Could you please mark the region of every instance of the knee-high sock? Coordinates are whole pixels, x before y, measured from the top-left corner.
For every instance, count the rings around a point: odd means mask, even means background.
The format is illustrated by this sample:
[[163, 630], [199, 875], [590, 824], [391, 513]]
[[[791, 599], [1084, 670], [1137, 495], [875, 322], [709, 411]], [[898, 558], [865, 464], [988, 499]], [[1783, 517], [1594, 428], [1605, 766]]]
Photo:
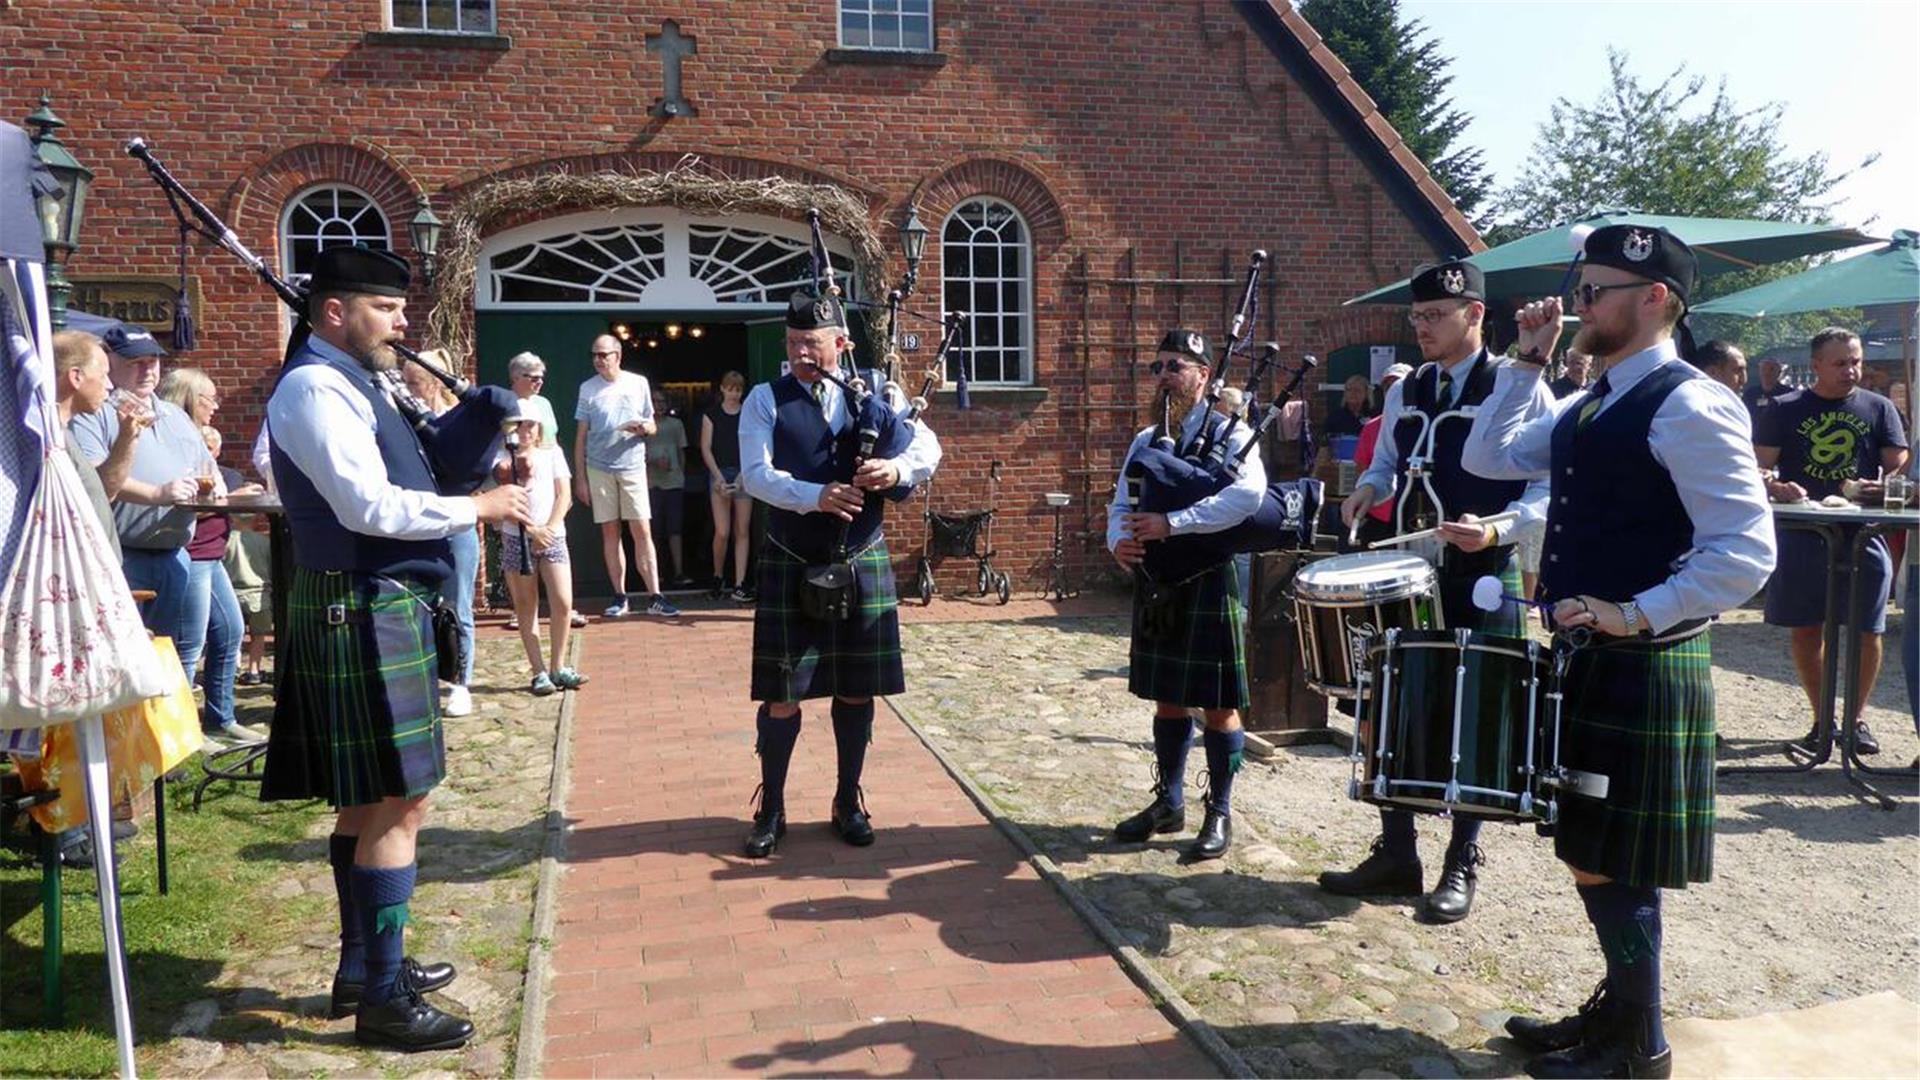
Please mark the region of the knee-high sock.
[[1641, 1013], [1646, 1018], [1647, 1043], [1641, 1050], [1652, 1055], [1667, 1047], [1660, 1017], [1661, 999], [1660, 984], [1663, 929], [1660, 892], [1657, 888], [1630, 886], [1616, 881], [1599, 885], [1578, 887], [1605, 959], [1609, 994], [1623, 1006]]
[[1449, 845], [1449, 855], [1456, 853], [1465, 845], [1477, 843], [1484, 823], [1482, 819], [1463, 815], [1455, 815]]
[[340, 913], [340, 955], [335, 978], [348, 983], [363, 983], [366, 975], [365, 938], [351, 890], [351, 872], [357, 837], [332, 833], [329, 839], [329, 855]]
[[871, 740], [875, 707], [871, 699], [861, 704], [854, 704], [835, 698], [830, 706], [837, 754], [837, 781], [835, 802], [849, 804], [857, 798], [867, 748]]
[[1418, 861], [1417, 838], [1414, 815], [1409, 811], [1384, 808], [1380, 810], [1385, 853], [1394, 859], [1405, 862]]
[[1230, 812], [1231, 792], [1234, 775], [1241, 767], [1246, 736], [1242, 730], [1222, 731], [1208, 728], [1203, 731], [1202, 738], [1209, 769], [1208, 808], [1222, 814]]
[[376, 868], [355, 865], [351, 870], [351, 886], [365, 941], [366, 975], [362, 997], [363, 1005], [381, 1005], [394, 996], [404, 954], [404, 928], [410, 917], [408, 902], [414, 890], [417, 863], [398, 868]]
[[1155, 717], [1153, 726], [1156, 760], [1159, 768], [1161, 788], [1169, 804], [1176, 808], [1184, 806], [1184, 773], [1192, 735], [1192, 718], [1184, 715], [1177, 718]]
[[798, 712], [786, 719], [771, 717], [768, 705], [763, 704], [758, 713], [756, 751], [761, 759], [762, 783], [762, 813], [784, 811], [784, 788], [793, 751], [801, 729], [802, 715]]

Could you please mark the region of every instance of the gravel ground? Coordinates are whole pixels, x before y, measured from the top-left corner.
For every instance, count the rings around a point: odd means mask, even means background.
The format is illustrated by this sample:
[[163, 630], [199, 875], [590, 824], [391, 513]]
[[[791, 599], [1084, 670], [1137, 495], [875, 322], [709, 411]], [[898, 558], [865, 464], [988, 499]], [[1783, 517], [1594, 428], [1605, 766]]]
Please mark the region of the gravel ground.
[[[1409, 902], [1356, 902], [1320, 893], [1315, 875], [1359, 861], [1377, 830], [1376, 812], [1344, 797], [1349, 768], [1343, 746], [1287, 749], [1243, 772], [1236, 786], [1236, 848], [1221, 862], [1181, 865], [1178, 841], [1116, 846], [1106, 830], [1149, 798], [1149, 706], [1127, 695], [1125, 620], [1101, 617], [906, 627], [910, 691], [895, 702], [990, 795], [1263, 1075], [1367, 1072], [1428, 1075], [1511, 1073], [1521, 1060], [1496, 1033], [1509, 1011], [1576, 1006], [1601, 975], [1601, 960], [1565, 870], [1530, 827], [1488, 826], [1478, 902], [1471, 918], [1454, 926], [1426, 925]], [[1892, 813], [1854, 797], [1835, 766], [1806, 775], [1726, 777], [1721, 783], [1715, 881], [1666, 896], [1665, 981], [1668, 1016], [1739, 1017], [1890, 989], [1919, 999], [1920, 824], [1914, 780], [1887, 778], [1883, 788], [1902, 797]], [[1796, 737], [1810, 727], [1809, 708], [1792, 675], [1783, 634], [1742, 609], [1713, 630], [1720, 730], [1735, 742], [1725, 757], [1758, 755], [1747, 739]], [[1919, 752], [1894, 651], [1866, 716], [1885, 748], [1876, 763], [1904, 766]], [[1445, 827], [1423, 820], [1421, 846], [1430, 887], [1441, 863]]]

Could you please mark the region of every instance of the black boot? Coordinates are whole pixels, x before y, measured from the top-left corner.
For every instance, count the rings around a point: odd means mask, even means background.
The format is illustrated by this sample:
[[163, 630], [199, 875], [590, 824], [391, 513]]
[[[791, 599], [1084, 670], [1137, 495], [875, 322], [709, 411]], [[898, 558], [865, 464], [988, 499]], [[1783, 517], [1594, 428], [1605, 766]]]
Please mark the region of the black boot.
[[1154, 835], [1183, 831], [1185, 823], [1185, 807], [1174, 807], [1167, 797], [1168, 787], [1157, 765], [1154, 771], [1153, 801], [1143, 810], [1123, 820], [1114, 827], [1112, 834], [1115, 841], [1126, 843], [1141, 843]]
[[874, 842], [875, 834], [871, 826], [861, 789], [856, 788], [850, 797], [836, 796], [832, 807], [831, 824], [832, 830], [846, 843], [853, 846], [868, 846]]
[[779, 840], [786, 834], [786, 822], [783, 808], [768, 808], [763, 789], [756, 789], [755, 798], [760, 807], [753, 816], [752, 824], [743, 844], [744, 854], [751, 858], [763, 858], [773, 853]]
[[1598, 1031], [1612, 1005], [1607, 996], [1607, 982], [1602, 980], [1584, 1004], [1572, 1015], [1553, 1021], [1514, 1015], [1505, 1022], [1505, 1030], [1517, 1041], [1529, 1049], [1541, 1051], [1559, 1051], [1579, 1045], [1590, 1029]]
[[1317, 880], [1321, 888], [1336, 895], [1355, 896], [1418, 896], [1423, 890], [1423, 869], [1418, 859], [1402, 860], [1387, 852], [1385, 837], [1376, 839], [1368, 858], [1351, 871], [1322, 873]]
[[[408, 956], [402, 961], [401, 977], [406, 985], [421, 993], [437, 991], [452, 982], [457, 972], [453, 964], [443, 962], [422, 964]], [[331, 987], [329, 1015], [330, 1019], [340, 1019], [353, 1014], [358, 1010], [364, 987], [363, 983], [342, 981], [336, 978]]]
[[445, 1012], [428, 1003], [420, 993], [403, 983], [391, 999], [379, 1005], [361, 1004], [356, 1017], [355, 1038], [359, 1043], [411, 1052], [453, 1049], [465, 1045], [475, 1030], [468, 1020]]
[[1208, 805], [1205, 810], [1203, 822], [1195, 839], [1187, 848], [1185, 854], [1190, 860], [1208, 860], [1222, 857], [1230, 847], [1232, 836], [1231, 814]]
[[1570, 1080], [1574, 1078], [1650, 1078], [1664, 1080], [1672, 1073], [1671, 1047], [1663, 1047], [1656, 1053], [1650, 1051], [1651, 1029], [1658, 1007], [1639, 1008], [1620, 1005], [1606, 1011], [1578, 1045], [1531, 1059], [1524, 1066], [1529, 1075], [1546, 1080]]
[[1474, 867], [1484, 864], [1484, 857], [1477, 843], [1470, 842], [1448, 850], [1442, 876], [1432, 893], [1428, 895], [1425, 907], [1427, 916], [1437, 923], [1452, 923], [1462, 920], [1469, 914], [1474, 896], [1477, 878]]

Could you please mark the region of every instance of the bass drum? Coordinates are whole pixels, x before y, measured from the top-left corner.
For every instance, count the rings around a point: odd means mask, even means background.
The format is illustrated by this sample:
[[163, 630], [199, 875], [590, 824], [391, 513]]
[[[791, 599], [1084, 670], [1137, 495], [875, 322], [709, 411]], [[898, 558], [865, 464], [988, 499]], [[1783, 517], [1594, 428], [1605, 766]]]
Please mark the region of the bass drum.
[[1353, 749], [1358, 772], [1349, 793], [1357, 799], [1402, 809], [1517, 821], [1551, 820], [1550, 801], [1543, 806], [1541, 780], [1556, 774], [1549, 709], [1550, 651], [1533, 641], [1466, 631], [1389, 630], [1369, 646], [1367, 684], [1358, 718]]
[[1307, 685], [1321, 694], [1338, 698], [1358, 698], [1365, 659], [1354, 638], [1376, 636], [1392, 628], [1423, 629], [1443, 626], [1436, 597], [1436, 574], [1432, 566], [1418, 557], [1396, 552], [1362, 552], [1321, 559], [1301, 567], [1292, 584], [1302, 663]]

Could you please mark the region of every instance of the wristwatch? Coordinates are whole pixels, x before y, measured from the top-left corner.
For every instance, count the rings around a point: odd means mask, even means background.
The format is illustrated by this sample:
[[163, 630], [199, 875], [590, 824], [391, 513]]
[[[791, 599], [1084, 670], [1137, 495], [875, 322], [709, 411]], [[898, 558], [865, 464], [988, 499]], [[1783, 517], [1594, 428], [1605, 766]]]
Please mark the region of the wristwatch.
[[1537, 346], [1519, 354], [1517, 359], [1522, 362], [1544, 368], [1548, 361]]
[[1622, 617], [1627, 637], [1649, 636], [1649, 628], [1645, 625], [1638, 605], [1635, 601], [1629, 600], [1618, 604]]

